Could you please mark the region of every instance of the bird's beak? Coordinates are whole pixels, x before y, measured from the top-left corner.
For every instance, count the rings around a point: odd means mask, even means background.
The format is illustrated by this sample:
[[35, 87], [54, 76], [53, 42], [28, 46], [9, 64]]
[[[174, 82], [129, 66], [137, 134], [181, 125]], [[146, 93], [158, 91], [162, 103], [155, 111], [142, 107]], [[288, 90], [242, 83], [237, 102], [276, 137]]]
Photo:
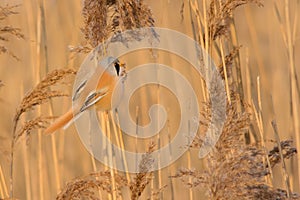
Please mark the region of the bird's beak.
[[126, 68], [126, 64], [121, 62], [120, 61], [120, 66], [124, 68]]
[[119, 63], [121, 64], [119, 64], [121, 68], [121, 73], [120, 74], [123, 78], [125, 75], [125, 78], [127, 74], [126, 69], [126, 64], [122, 62]]

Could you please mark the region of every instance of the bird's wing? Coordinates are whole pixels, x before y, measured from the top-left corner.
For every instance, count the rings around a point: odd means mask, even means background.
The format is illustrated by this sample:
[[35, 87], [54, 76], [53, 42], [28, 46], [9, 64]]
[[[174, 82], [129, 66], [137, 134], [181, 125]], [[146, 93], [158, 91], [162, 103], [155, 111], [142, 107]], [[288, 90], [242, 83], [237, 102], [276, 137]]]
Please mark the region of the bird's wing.
[[[83, 114], [83, 112], [96, 103], [101, 99], [107, 94], [108, 88], [106, 87], [99, 90], [95, 90], [90, 93], [87, 97], [84, 103], [80, 109], [79, 112], [74, 115], [74, 117], [63, 126], [63, 129], [65, 129], [67, 128]], [[84, 85], [82, 86], [83, 88], [84, 86]], [[78, 87], [79, 89], [80, 87], [80, 86]]]
[[74, 102], [77, 98], [78, 100], [78, 98], [82, 92], [87, 82], [87, 80], [86, 80], [82, 82], [77, 88], [72, 98], [72, 99]]
[[91, 92], [90, 93], [87, 97], [85, 101], [80, 109], [80, 112], [82, 112], [86, 110], [87, 109], [92, 106], [105, 96], [106, 96], [108, 91], [108, 87], [105, 87], [98, 90], [95, 90]]

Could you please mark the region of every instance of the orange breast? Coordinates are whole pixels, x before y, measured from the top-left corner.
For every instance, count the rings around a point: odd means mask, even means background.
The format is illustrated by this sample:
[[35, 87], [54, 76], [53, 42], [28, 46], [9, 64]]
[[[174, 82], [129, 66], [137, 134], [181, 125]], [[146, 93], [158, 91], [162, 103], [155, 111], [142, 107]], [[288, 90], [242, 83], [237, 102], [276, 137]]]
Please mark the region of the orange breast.
[[96, 109], [102, 111], [110, 110], [111, 108], [111, 101], [112, 95], [116, 82], [116, 77], [113, 76], [106, 72], [104, 72], [98, 82], [97, 90], [101, 89], [102, 88], [108, 88], [108, 91], [106, 95], [96, 103]]

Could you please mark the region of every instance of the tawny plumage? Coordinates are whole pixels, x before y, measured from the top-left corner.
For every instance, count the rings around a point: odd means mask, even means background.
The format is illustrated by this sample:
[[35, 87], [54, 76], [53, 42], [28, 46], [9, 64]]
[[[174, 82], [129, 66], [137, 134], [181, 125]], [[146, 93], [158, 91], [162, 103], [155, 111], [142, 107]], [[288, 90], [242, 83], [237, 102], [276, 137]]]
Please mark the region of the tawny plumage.
[[[105, 68], [100, 62], [94, 73], [88, 80], [84, 80], [78, 87], [75, 91], [73, 98], [73, 106], [71, 109], [61, 116], [52, 124], [45, 130], [45, 134], [50, 134], [65, 126], [82, 113], [93, 106], [96, 106], [96, 109], [100, 111], [106, 111], [112, 109], [112, 95], [114, 91], [116, 85], [119, 80], [125, 77], [126, 73], [124, 69], [124, 64], [120, 64], [118, 60], [114, 58], [111, 57], [107, 58], [114, 61], [110, 63], [109, 67]], [[121, 91], [117, 91], [120, 93]]]
[[45, 130], [45, 134], [50, 134], [63, 127], [72, 120], [73, 116], [73, 111], [71, 108], [70, 110], [61, 116], [51, 125]]

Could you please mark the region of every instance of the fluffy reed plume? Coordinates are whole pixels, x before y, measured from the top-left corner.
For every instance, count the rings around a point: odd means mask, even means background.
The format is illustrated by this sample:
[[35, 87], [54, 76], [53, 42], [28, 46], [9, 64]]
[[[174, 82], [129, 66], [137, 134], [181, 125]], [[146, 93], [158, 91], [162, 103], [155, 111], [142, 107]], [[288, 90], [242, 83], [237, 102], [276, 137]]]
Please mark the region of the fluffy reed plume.
[[[208, 29], [208, 37], [206, 37], [212, 40], [214, 40], [221, 36], [226, 34], [229, 28], [230, 23], [232, 16], [233, 11], [238, 7], [249, 3], [254, 3], [260, 6], [262, 6], [261, 1], [259, 0], [221, 0], [223, 1], [216, 0], [212, 0], [209, 7], [208, 14], [208, 19], [207, 23]], [[206, 38], [205, 36], [202, 38]]]
[[275, 199], [282, 200], [299, 199], [300, 196], [298, 194], [294, 193], [292, 193], [290, 198], [287, 197], [287, 193], [285, 190], [279, 189], [275, 189], [269, 185], [263, 184], [261, 185], [250, 186], [249, 189], [254, 192], [255, 192], [254, 198], [252, 199], [259, 200], [273, 200]]
[[82, 10], [82, 14], [84, 19], [84, 26], [82, 29], [82, 31], [84, 35], [87, 42], [93, 47], [95, 47], [102, 42], [108, 38], [110, 33], [110, 28], [108, 20], [108, 10], [110, 5], [109, 4], [108, 5], [106, 0], [85, 0], [84, 5]]
[[20, 129], [18, 133], [16, 133], [17, 126], [20, 118], [22, 114], [32, 109], [36, 106], [40, 105], [48, 101], [52, 98], [55, 97], [68, 96], [62, 92], [58, 91], [54, 91], [50, 90], [50, 86], [53, 86], [60, 82], [69, 75], [77, 73], [72, 69], [59, 69], [51, 72], [34, 88], [23, 98], [18, 108], [14, 117], [13, 126], [13, 136], [11, 144], [10, 159], [11, 159], [10, 166], [10, 189], [11, 193], [10, 195], [12, 198], [13, 192], [13, 179], [14, 157], [14, 151], [16, 143], [20, 137], [24, 135], [28, 136], [33, 129], [45, 128], [46, 123], [47, 124], [51, 117], [38, 117], [32, 120], [27, 121]]
[[16, 10], [15, 12], [14, 9], [19, 6], [14, 5], [16, 6], [11, 6], [7, 5], [5, 6], [0, 6], [0, 20], [3, 20], [10, 15], [17, 14]]
[[[244, 111], [238, 111], [237, 106], [239, 101], [235, 99], [231, 105], [227, 105], [227, 118], [221, 135], [213, 151], [209, 155], [207, 159], [207, 170], [203, 173], [193, 169], [181, 169], [172, 177], [179, 178], [189, 187], [205, 187], [207, 191], [207, 194], [210, 199], [287, 199], [287, 192], [280, 189], [275, 189], [267, 184], [264, 177], [270, 174], [262, 159], [266, 156], [264, 151], [256, 146], [250, 145], [246, 145], [243, 136], [248, 129], [251, 121], [251, 112], [249, 108]], [[201, 125], [206, 129], [208, 128], [211, 115], [209, 109], [206, 109], [202, 114], [205, 120], [201, 121]], [[192, 145], [193, 147], [197, 147], [201, 146], [202, 140], [196, 140]], [[286, 150], [290, 152], [291, 150], [289, 142], [285, 142], [283, 146], [287, 146]], [[297, 194], [293, 194], [293, 198], [298, 198]], [[294, 153], [289, 153], [288, 155], [292, 155]], [[276, 154], [273, 152], [272, 156]]]
[[[267, 156], [272, 160], [272, 166], [279, 162], [281, 158], [288, 158], [296, 153], [296, 149], [292, 147], [290, 142], [281, 142], [283, 157], [276, 147], [267, 155], [261, 146], [246, 144], [244, 135], [248, 132], [249, 127], [251, 123], [252, 109], [239, 98], [244, 95], [235, 93], [237, 81], [231, 75], [232, 71], [230, 67], [233, 63], [234, 58], [238, 55], [238, 51], [240, 47], [234, 48], [225, 56], [222, 47], [216, 47], [221, 50], [218, 54], [222, 59], [222, 64], [217, 67], [226, 85], [226, 89], [228, 100], [226, 110], [226, 120], [220, 137], [212, 152], [207, 156], [207, 169], [203, 172], [193, 169], [180, 169], [173, 177], [181, 179], [186, 186], [193, 187], [204, 187], [207, 191], [207, 196], [211, 199], [287, 199], [290, 197], [296, 199], [300, 197], [296, 194], [292, 194], [288, 191], [274, 188], [267, 183], [265, 177], [269, 175], [269, 169], [264, 160]], [[202, 24], [205, 30], [203, 38], [205, 42], [210, 44], [216, 41], [218, 37], [225, 36], [228, 31], [234, 9], [241, 5], [249, 3], [255, 3], [261, 6], [260, 1], [256, 0], [226, 0], [220, 1], [216, 0], [212, 0], [207, 11], [208, 20]], [[205, 131], [209, 127], [211, 119], [211, 107], [209, 102], [201, 113], [204, 119], [199, 122], [201, 126]], [[201, 134], [193, 142], [191, 147], [200, 148], [203, 142]], [[232, 46], [229, 39], [219, 46]], [[197, 5], [193, 3], [192, 8], [198, 18]], [[197, 34], [201, 36], [204, 32], [200, 31]], [[202, 31], [202, 26], [197, 28]], [[209, 53], [212, 50], [208, 49]], [[203, 44], [201, 40], [199, 42]], [[235, 67], [240, 68], [240, 66]]]
[[32, 130], [37, 129], [42, 129], [46, 128], [49, 123], [49, 119], [50, 120], [54, 117], [46, 117], [40, 116], [25, 122], [17, 133], [14, 143], [17, 144], [17, 143], [22, 136], [24, 136], [28, 139], [30, 138], [28, 137]]
[[[280, 141], [281, 147], [282, 155], [284, 159], [288, 159], [295, 155], [297, 153], [297, 149], [296, 148], [292, 146], [293, 141], [291, 140]], [[279, 149], [279, 147], [275, 145], [273, 149], [269, 151], [268, 156], [270, 161], [271, 167], [273, 167], [277, 164], [281, 162], [281, 157]]]
[[[231, 67], [235, 58], [237, 57], [239, 53], [239, 48], [240, 50], [241, 46], [237, 47], [234, 47], [229, 53], [229, 54], [225, 56], [224, 60], [226, 68], [226, 73], [228, 78], [231, 77], [232, 73], [232, 69]], [[225, 79], [225, 75], [223, 66], [224, 64], [222, 63], [218, 65], [218, 69], [219, 73], [223, 79], [224, 81]]]
[[[11, 6], [8, 5], [4, 6], [0, 6], [0, 42], [8, 42], [10, 37], [11, 36], [12, 36], [19, 39], [24, 39], [24, 35], [22, 34], [21, 29], [8, 25], [3, 25], [3, 21], [8, 17], [11, 15], [14, 15], [19, 13], [14, 10], [19, 6]], [[4, 53], [9, 55], [13, 57], [18, 60], [18, 57], [14, 54], [4, 45], [0, 44], [0, 54], [2, 54]]]
[[34, 108], [35, 106], [40, 105], [46, 102], [50, 99], [54, 97], [57, 97], [66, 96], [66, 94], [60, 91], [55, 91], [49, 90], [49, 87], [54, 85], [60, 82], [66, 77], [69, 75], [77, 73], [72, 69], [58, 69], [51, 72], [34, 88], [28, 93], [25, 95], [17, 109], [16, 113], [14, 117], [14, 127], [13, 132], [15, 133], [20, 116], [24, 113]]
[[51, 98], [56, 97], [66, 96], [66, 94], [59, 91], [52, 91], [50, 92], [46, 90], [35, 90], [34, 88], [34, 90], [24, 97], [18, 109], [14, 118], [14, 130], [15, 130], [19, 119], [21, 115], [22, 114], [33, 108], [35, 106], [43, 104]]
[[[108, 193], [116, 192], [112, 190], [111, 181], [111, 177], [110, 171], [105, 171], [103, 172], [99, 172], [91, 173], [86, 176], [82, 178], [78, 178], [68, 183], [64, 189], [59, 193], [56, 199], [58, 200], [71, 199], [98, 199], [96, 191], [100, 189]], [[139, 164], [139, 171], [134, 178], [131, 184], [129, 185], [125, 175], [119, 173], [115, 173], [114, 177], [116, 185], [117, 195], [121, 196], [121, 190], [126, 188], [130, 190], [131, 194], [131, 200], [137, 200], [141, 195], [147, 185], [149, 184], [153, 177], [153, 173], [151, 170], [153, 166], [153, 158], [151, 154], [155, 149], [155, 144], [151, 142], [147, 150]], [[158, 195], [167, 187], [163, 186], [156, 191], [151, 192], [151, 199], [158, 199]]]
[[92, 50], [92, 48], [86, 45], [79, 45], [77, 46], [69, 45], [68, 48], [71, 53], [87, 54], [88, 53]]
[[114, 7], [114, 11], [112, 19], [113, 23], [112, 25], [112, 29], [114, 33], [123, 31], [127, 30], [131, 30], [137, 28], [149, 27], [153, 27], [155, 22], [151, 11], [148, 6], [145, 5], [143, 0], [126, 0], [120, 1], [120, 0], [116, 2], [116, 6]]
[[[59, 193], [56, 199], [58, 200], [77, 199], [91, 199], [95, 200], [100, 198], [97, 197], [97, 191], [100, 189], [108, 193], [112, 193], [113, 192], [111, 186], [111, 177], [110, 171], [107, 171], [103, 172], [99, 172], [91, 173], [88, 175], [82, 178], [78, 178], [68, 183], [61, 193]], [[121, 175], [115, 174], [114, 175], [115, 181], [117, 185], [117, 194], [120, 195], [122, 187], [126, 186], [127, 185], [127, 181], [125, 177]]]
[[73, 47], [69, 47], [71, 51], [77, 53], [86, 53], [97, 46], [105, 41], [110, 37], [114, 36], [123, 31], [129, 30], [133, 30], [137, 28], [148, 27], [154, 27], [154, 19], [151, 11], [149, 7], [145, 5], [144, 0], [85, 0], [84, 5], [82, 11], [82, 15], [84, 19], [84, 25], [81, 30], [84, 35], [87, 45], [85, 44]]
[[[182, 168], [178, 169], [175, 175], [171, 176], [171, 178], [180, 178], [183, 184], [190, 188], [201, 186], [205, 186], [205, 185], [207, 182], [207, 176], [205, 176], [205, 174], [198, 171], [199, 170], [193, 169]], [[193, 177], [193, 179], [190, 179], [190, 177]]]
[[153, 166], [153, 162], [154, 162], [153, 158], [151, 154], [155, 149], [155, 145], [156, 146], [154, 143], [150, 143], [150, 144], [147, 151], [145, 155], [144, 154], [141, 161], [139, 164], [139, 173], [136, 174], [133, 181], [130, 186], [131, 196], [131, 200], [137, 200], [141, 195], [147, 185], [149, 184], [153, 177], [153, 173], [151, 170]]
[[165, 185], [160, 188], [154, 191], [151, 191], [151, 193], [150, 197], [147, 198], [147, 200], [160, 200], [161, 198], [161, 196], [160, 196], [167, 187], [167, 185]]

